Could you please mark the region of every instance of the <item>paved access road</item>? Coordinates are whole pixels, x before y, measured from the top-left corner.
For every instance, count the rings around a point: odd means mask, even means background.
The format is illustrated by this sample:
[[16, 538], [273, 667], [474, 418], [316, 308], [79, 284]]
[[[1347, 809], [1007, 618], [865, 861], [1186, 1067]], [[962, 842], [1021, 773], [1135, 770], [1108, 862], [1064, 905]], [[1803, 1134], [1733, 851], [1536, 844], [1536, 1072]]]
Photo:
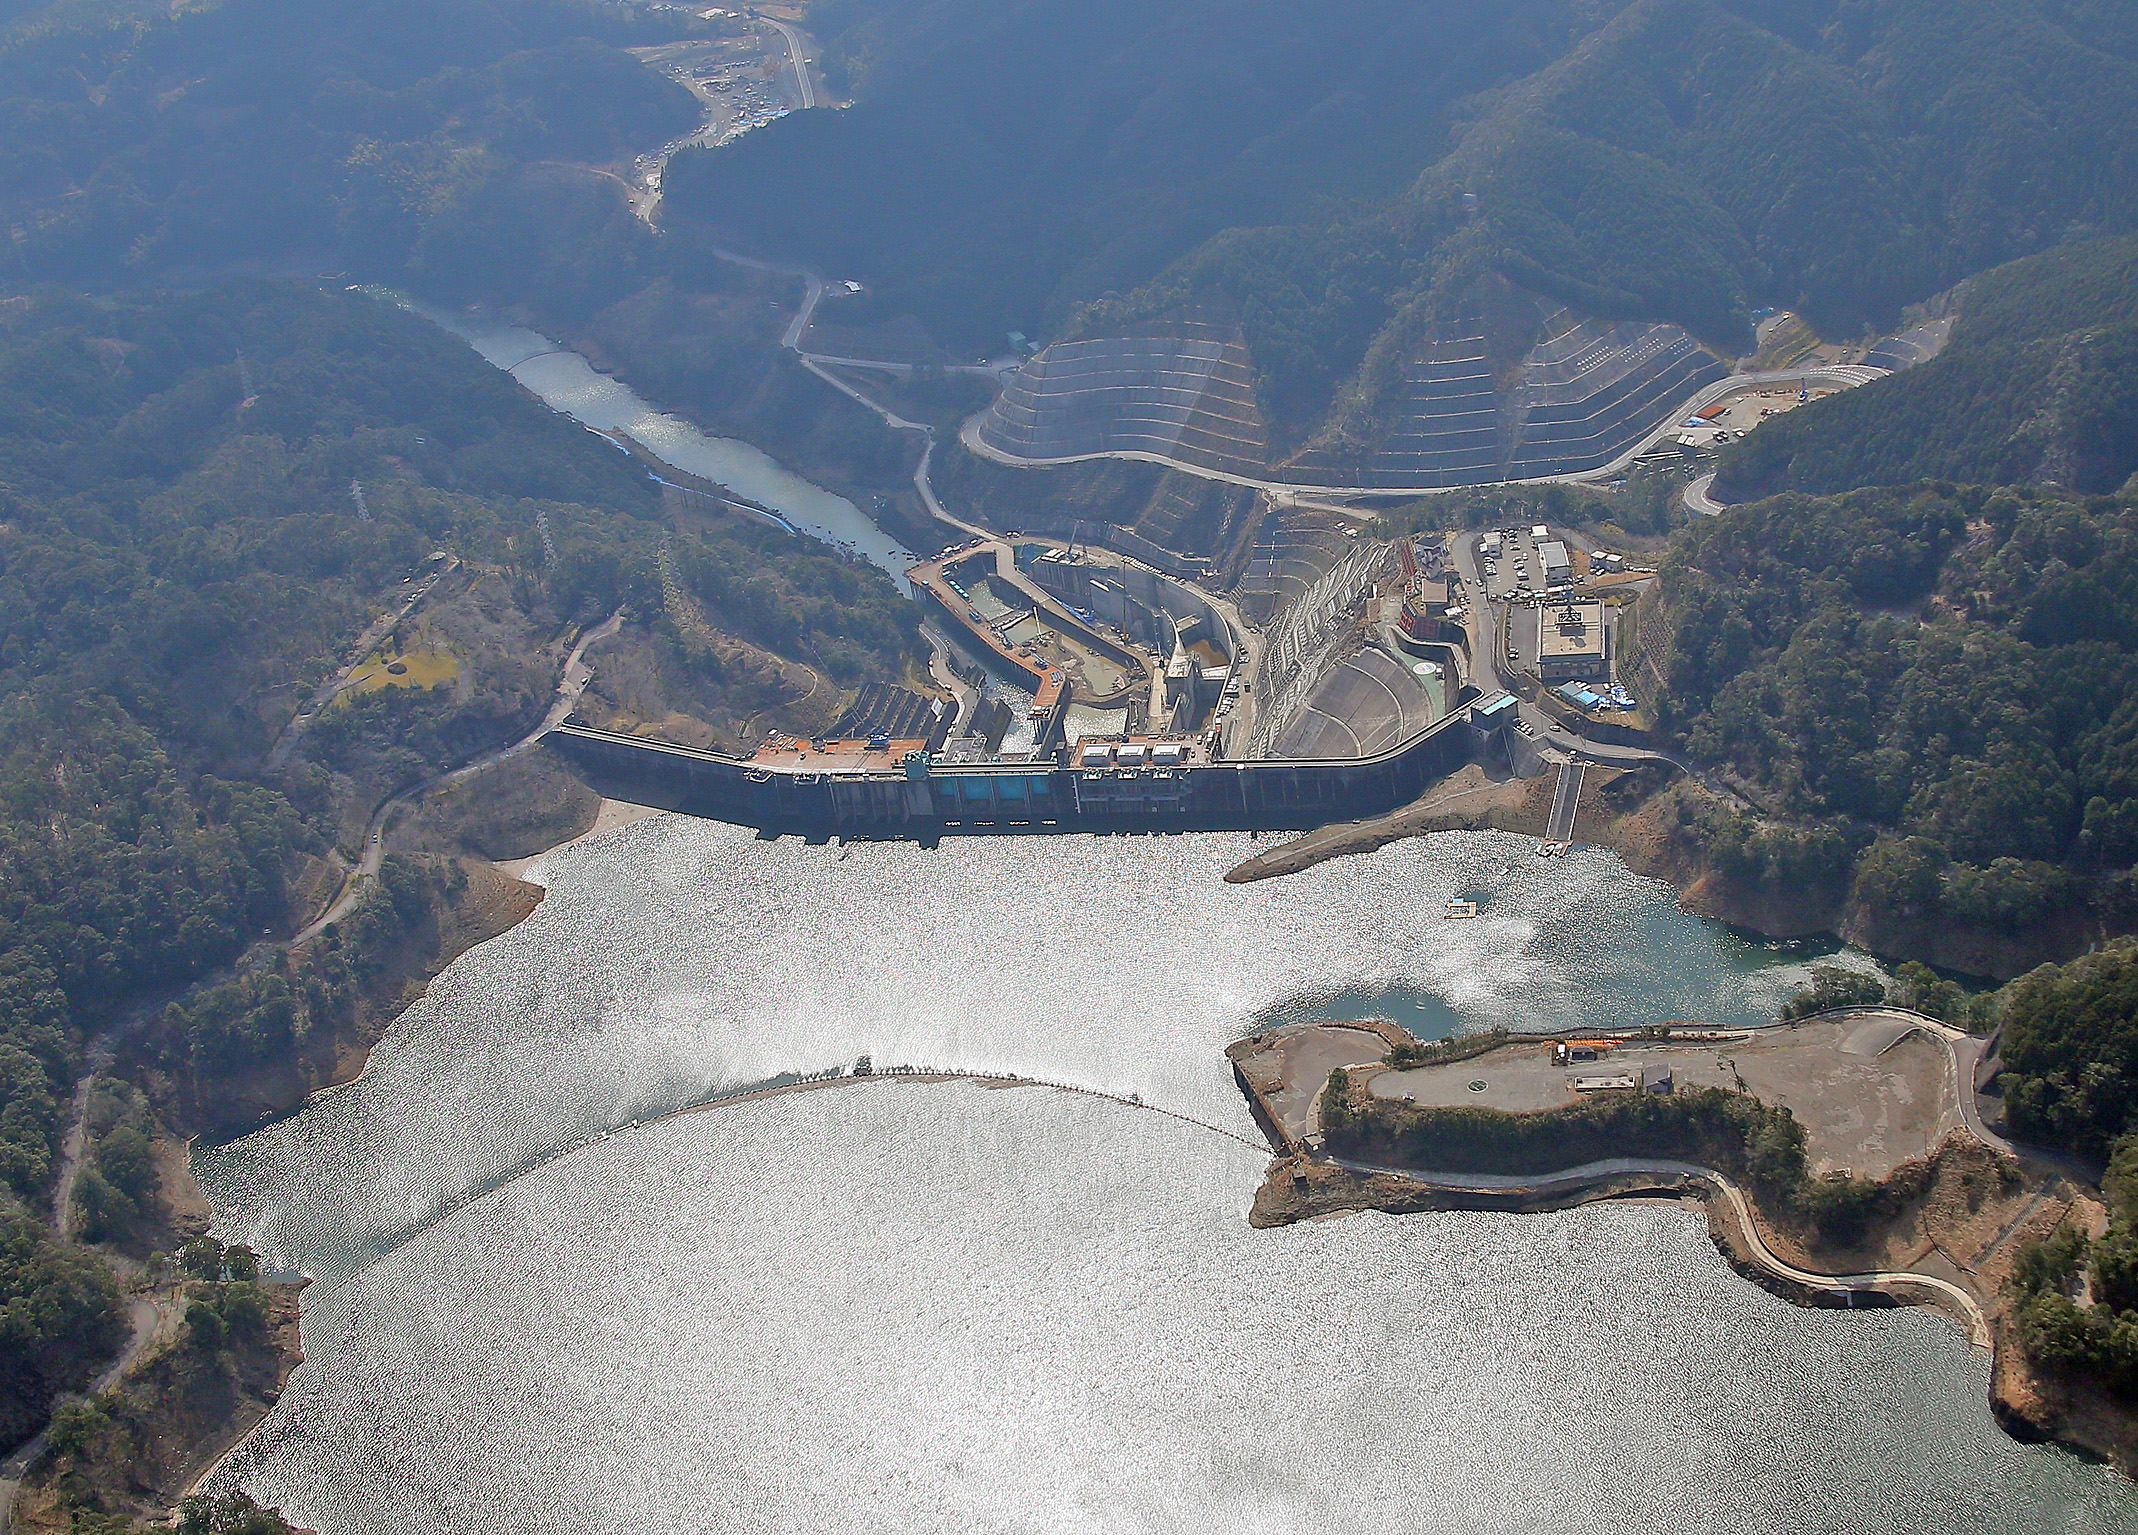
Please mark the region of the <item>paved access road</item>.
[[[794, 353], [801, 365], [815, 376], [876, 415], [891, 429], [922, 434], [923, 450], [913, 478], [915, 489], [931, 516], [976, 537], [992, 537], [991, 531], [956, 517], [943, 508], [934, 491], [930, 474], [936, 435], [931, 425], [906, 419], [831, 371], [834, 366], [853, 365], [851, 360], [809, 352], [801, 345], [826, 290], [822, 276], [805, 269], [719, 251], [722, 258], [751, 269], [798, 278], [805, 283], [805, 298], [781, 338], [782, 347]], [[910, 368], [906, 365], [886, 364], [885, 369]]]
[[[1005, 453], [980, 439], [977, 414], [963, 425], [961, 440], [976, 454], [1013, 467], [1048, 467], [1100, 459], [1121, 459], [1154, 463], [1205, 479], [1261, 490], [1283, 504], [1330, 510], [1367, 522], [1379, 513], [1341, 504], [1329, 498], [1414, 498], [1478, 488], [1474, 485], [1382, 486], [1323, 486], [1242, 475], [1143, 450], [1109, 450], [1054, 458], [1028, 459]], [[1595, 482], [1622, 472], [1674, 431], [1685, 417], [1730, 394], [1757, 387], [1791, 383], [1819, 383], [1845, 389], [1885, 375], [1885, 369], [1855, 365], [1835, 365], [1732, 375], [1679, 403], [1656, 427], [1604, 465], [1577, 472], [1489, 482], [1510, 485]]]
[[1898, 1007], [1882, 1005], [1838, 1008], [1814, 1017], [1852, 1017], [1909, 1024], [1946, 1043], [1952, 1065], [1954, 1093], [1964, 1125], [1975, 1138], [2004, 1156], [2045, 1167], [2079, 1185], [2098, 1187], [2104, 1168], [2061, 1151], [2014, 1141], [1987, 1126], [1982, 1117], [1975, 1084], [1981, 1063], [1991, 1048], [1992, 1039], [1971, 1034], [1941, 1020]]
[[760, 18], [779, 32], [786, 43], [790, 60], [799, 88], [799, 106], [804, 109], [814, 108], [819, 104], [799, 34], [788, 23], [768, 17]]
[[1561, 765], [1552, 808], [1547, 823], [1546, 840], [1563, 844], [1571, 842], [1580, 793], [1585, 773], [1585, 766], [1580, 760], [1571, 758]]
[[[1740, 1187], [1715, 1169], [1666, 1159], [1614, 1158], [1537, 1176], [1510, 1176], [1416, 1170], [1328, 1157], [1334, 1164], [1364, 1174], [1400, 1177], [1452, 1192], [1495, 1193], [1550, 1197], [1623, 1177], [1694, 1178], [1711, 1186], [1731, 1207], [1751, 1249], [1764, 1268], [1795, 1283], [1830, 1290], [1891, 1290], [1912, 1288], [1934, 1293], [1956, 1304], [1967, 1317], [1973, 1342], [1990, 1347], [1990, 1329], [1980, 1304], [1962, 1288], [1935, 1276], [1898, 1271], [1826, 1275], [1799, 1268], [1773, 1251], [1757, 1228], [1749, 1201]], [[1997, 1153], [2047, 1168], [2081, 1185], [2097, 1184], [2100, 1170], [2061, 1154], [2015, 1143], [1985, 1126], [1975, 1090], [1975, 1074], [1990, 1042], [1938, 1019], [1903, 1008], [1880, 1005], [1837, 1008], [1813, 1016], [1820, 1019], [1882, 1021], [1919, 1031], [1947, 1046], [1958, 1113], [1967, 1131]]]
[[1708, 473], [1693, 480], [1685, 487], [1682, 500], [1687, 509], [1697, 514], [1717, 517], [1729, 509], [1727, 505], [1714, 501], [1710, 493], [1716, 474]]
[[[999, 533], [956, 516], [941, 504], [932, 484], [932, 461], [937, 442], [934, 426], [903, 417], [832, 371], [836, 367], [858, 367], [909, 377], [914, 365], [847, 358], [808, 351], [803, 344], [827, 288], [821, 275], [804, 268], [718, 251], [721, 258], [750, 269], [797, 278], [804, 283], [804, 298], [781, 337], [781, 346], [793, 353], [802, 366], [825, 383], [878, 416], [891, 429], [921, 434], [923, 448], [912, 479], [917, 494], [932, 519], [997, 546], [997, 568], [1012, 585], [1025, 585]], [[1249, 648], [1249, 656], [1241, 674], [1255, 676], [1260, 643], [1231, 600], [1179, 576], [1165, 577], [1198, 593], [1228, 620], [1239, 642]], [[1007, 360], [990, 364], [953, 366], [945, 371], [995, 376], [1012, 364]], [[1154, 695], [1163, 682], [1153, 678]], [[1050, 597], [1042, 605], [1058, 606]], [[1123, 565], [1136, 563], [1119, 556]]]
[[1934, 1293], [1956, 1304], [1967, 1318], [1971, 1339], [1978, 1347], [1991, 1347], [1989, 1322], [1974, 1298], [1960, 1287], [1937, 1277], [1902, 1271], [1877, 1271], [1836, 1275], [1821, 1274], [1798, 1267], [1774, 1252], [1758, 1229], [1749, 1200], [1732, 1180], [1713, 1168], [1666, 1159], [1623, 1158], [1600, 1161], [1534, 1177], [1442, 1172], [1392, 1167], [1327, 1156], [1332, 1164], [1363, 1174], [1396, 1177], [1453, 1193], [1487, 1193], [1550, 1198], [1619, 1179], [1649, 1177], [1668, 1182], [1690, 1179], [1707, 1184], [1729, 1203], [1752, 1253], [1764, 1269], [1792, 1282], [1827, 1291], [1870, 1291], [1884, 1293], [1908, 1287]]

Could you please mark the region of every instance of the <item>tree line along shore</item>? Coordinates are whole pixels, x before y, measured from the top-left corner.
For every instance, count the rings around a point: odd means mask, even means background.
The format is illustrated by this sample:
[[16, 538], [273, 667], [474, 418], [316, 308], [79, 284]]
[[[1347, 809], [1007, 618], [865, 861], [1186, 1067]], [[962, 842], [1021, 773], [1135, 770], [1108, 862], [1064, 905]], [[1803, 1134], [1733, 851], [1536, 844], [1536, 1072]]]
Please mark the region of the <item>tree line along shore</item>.
[[[2122, 1173], [2138, 1062], [2128, 950], [2108, 942], [2138, 921], [2138, 785], [2131, 782], [2134, 485], [2128, 163], [2103, 152], [2128, 114], [2130, 50], [2105, 13], [1987, 0], [1970, 28], [1930, 27], [1906, 7], [1832, 31], [1719, 6], [1522, 4], [1438, 38], [1415, 69], [1432, 9], [1344, 0], [1346, 26], [1297, 15], [1243, 36], [1210, 4], [1115, 18], [1140, 46], [1060, 48], [1109, 18], [1068, 3], [822, 6], [821, 70], [852, 112], [798, 112], [723, 149], [677, 156], [658, 225], [622, 195], [639, 152], [689, 134], [700, 104], [633, 52], [746, 28], [748, 19], [560, 0], [227, 1], [152, 15], [33, 3], [0, 16], [0, 207], [17, 236], [0, 295], [0, 1140], [0, 1442], [54, 1432], [37, 1516], [54, 1527], [122, 1529], [178, 1490], [183, 1459], [146, 1455], [158, 1421], [198, 1450], [269, 1399], [294, 1347], [286, 1292], [179, 1256], [206, 1223], [180, 1154], [188, 1137], [233, 1135], [357, 1070], [377, 1033], [450, 957], [524, 916], [538, 895], [495, 867], [585, 827], [597, 796], [539, 750], [413, 807], [363, 874], [379, 807], [533, 728], [578, 640], [622, 610], [581, 706], [589, 719], [717, 747], [825, 728], [863, 687], [929, 687], [915, 613], [881, 572], [676, 494], [366, 285], [514, 316], [630, 375], [652, 398], [864, 497], [923, 548], [910, 444], [796, 366], [774, 343], [797, 284], [723, 259], [730, 235], [867, 279], [824, 318], [847, 341], [899, 340], [924, 367], [885, 395], [938, 428], [940, 485], [953, 513], [1007, 528], [1039, 509], [1134, 525], [1200, 559], [1251, 548], [1253, 501], [1136, 464], [1015, 475], [952, 446], [986, 386], [940, 369], [1019, 330], [1044, 340], [1193, 307], [1242, 327], [1278, 447], [1337, 451], [1386, 424], [1409, 343], [1440, 317], [1509, 281], [1591, 312], [1665, 317], [1737, 356], [1756, 306], [1786, 303], [1831, 336], [1898, 324], [1916, 302], [1958, 313], [1948, 353], [1903, 376], [1778, 417], [1716, 465], [1729, 516], [1688, 524], [1676, 469], [1615, 488], [1499, 487], [1398, 509], [1385, 528], [1493, 522], [1527, 510], [1642, 541], [1664, 568], [1637, 621], [1659, 727], [1698, 778], [1597, 775], [1582, 824], [1703, 910], [1773, 932], [1838, 931], [1882, 953], [2009, 983], [2000, 992], [1909, 974], [1913, 1002], [2001, 1032], [2014, 1129], [2107, 1164], [2102, 1217], [2046, 1241], [2023, 1281], [2029, 1355], [2119, 1401], [2138, 1394]], [[1390, 825], [1529, 824], [1520, 791], [1481, 780]], [[1806, 128], [1755, 175], [1732, 146], [1775, 111]], [[52, 1409], [146, 1337], [122, 1389], [54, 1422]], [[226, 1500], [187, 1512], [185, 1529], [271, 1532], [273, 1515]], [[1030, 187], [977, 161], [1004, 142], [1039, 146]], [[1996, 79], [1997, 111], [1953, 110], [1949, 78]], [[1713, 115], [1665, 134], [1667, 103], [1695, 98]], [[1191, 103], [1163, 123], [1119, 108], [1124, 100]], [[1014, 202], [1108, 212], [1034, 223]], [[1129, 139], [1089, 156], [1092, 112]], [[1229, 58], [1222, 91], [1180, 61]], [[1576, 194], [1615, 211], [1583, 234]]]

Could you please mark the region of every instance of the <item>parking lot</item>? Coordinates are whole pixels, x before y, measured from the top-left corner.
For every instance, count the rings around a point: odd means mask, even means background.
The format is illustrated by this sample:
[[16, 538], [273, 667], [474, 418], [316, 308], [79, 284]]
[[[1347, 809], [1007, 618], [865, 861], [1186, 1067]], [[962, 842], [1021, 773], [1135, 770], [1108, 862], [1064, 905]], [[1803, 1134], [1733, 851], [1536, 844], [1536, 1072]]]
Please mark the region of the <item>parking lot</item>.
[[1489, 594], [1494, 600], [1507, 601], [1543, 591], [1543, 572], [1535, 541], [1527, 528], [1500, 530], [1498, 534], [1500, 551], [1496, 557], [1492, 552], [1494, 535], [1487, 534], [1480, 561]]
[[1804, 387], [1794, 384], [1779, 384], [1737, 392], [1716, 403], [1722, 408], [1712, 415], [1683, 419], [1677, 439], [1692, 446], [1710, 447], [1722, 445], [1740, 438], [1770, 417], [1795, 409], [1798, 405], [1836, 392], [1831, 384]]

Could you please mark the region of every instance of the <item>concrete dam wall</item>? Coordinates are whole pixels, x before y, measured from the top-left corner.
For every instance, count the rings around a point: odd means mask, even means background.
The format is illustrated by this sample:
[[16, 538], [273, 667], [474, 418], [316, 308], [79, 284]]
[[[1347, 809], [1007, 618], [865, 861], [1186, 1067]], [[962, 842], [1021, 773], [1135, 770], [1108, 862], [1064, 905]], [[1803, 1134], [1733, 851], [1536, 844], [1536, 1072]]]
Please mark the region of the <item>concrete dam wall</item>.
[[566, 724], [546, 737], [550, 746], [623, 791], [638, 788], [682, 811], [771, 831], [859, 837], [927, 839], [944, 834], [1112, 830], [1289, 830], [1382, 813], [1415, 800], [1429, 785], [1477, 757], [1497, 738], [1497, 729], [1473, 723], [1479, 712], [1467, 709], [1449, 715], [1407, 741], [1370, 758], [1305, 762], [1251, 761], [1156, 767], [1081, 769], [1053, 760], [952, 765], [916, 759], [893, 771], [799, 773], [709, 751]]

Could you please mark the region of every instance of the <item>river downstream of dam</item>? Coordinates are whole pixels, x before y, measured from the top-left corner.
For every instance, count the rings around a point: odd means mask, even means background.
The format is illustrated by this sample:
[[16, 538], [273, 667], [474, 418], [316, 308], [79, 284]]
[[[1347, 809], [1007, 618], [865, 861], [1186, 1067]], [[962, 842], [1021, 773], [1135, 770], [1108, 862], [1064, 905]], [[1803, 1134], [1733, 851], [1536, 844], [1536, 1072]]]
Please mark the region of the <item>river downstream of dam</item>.
[[626, 434], [663, 462], [720, 485], [780, 514], [795, 530], [863, 558], [889, 574], [901, 592], [906, 592], [905, 571], [919, 559], [850, 501], [793, 473], [753, 444], [710, 435], [683, 418], [657, 410], [620, 379], [597, 370], [584, 356], [537, 332], [489, 317], [452, 312], [434, 305], [400, 299], [416, 313], [460, 338], [492, 365], [504, 371], [552, 409], [600, 432]]
[[[1729, 1272], [1695, 1212], [1664, 1205], [1597, 1206], [1551, 1215], [1356, 1216], [1258, 1232], [1245, 1219], [1265, 1161], [1221, 1048], [1274, 1017], [1392, 1015], [1426, 1035], [1497, 1023], [1752, 1022], [1802, 978], [1810, 952], [1759, 945], [1695, 918], [1601, 850], [1541, 861], [1524, 838], [1447, 833], [1253, 885], [1224, 885], [1244, 834], [816, 846], [660, 815], [548, 854], [529, 871], [550, 893], [525, 924], [460, 958], [386, 1035], [364, 1076], [285, 1121], [195, 1159], [222, 1233], [316, 1276], [304, 1297], [305, 1363], [274, 1413], [218, 1474], [326, 1535], [431, 1531], [1519, 1531], [2138, 1532], [2138, 1493], [2108, 1470], [2002, 1436], [1985, 1406], [1987, 1360], [1933, 1313], [1798, 1311]], [[877, 1078], [643, 1122], [724, 1089], [853, 1063], [1022, 1073], [1115, 1096]], [[1440, 919], [1454, 894], [1484, 897], [1477, 921]]]

